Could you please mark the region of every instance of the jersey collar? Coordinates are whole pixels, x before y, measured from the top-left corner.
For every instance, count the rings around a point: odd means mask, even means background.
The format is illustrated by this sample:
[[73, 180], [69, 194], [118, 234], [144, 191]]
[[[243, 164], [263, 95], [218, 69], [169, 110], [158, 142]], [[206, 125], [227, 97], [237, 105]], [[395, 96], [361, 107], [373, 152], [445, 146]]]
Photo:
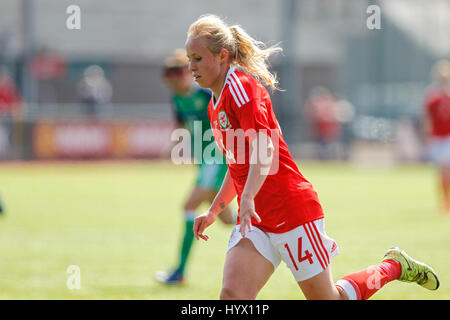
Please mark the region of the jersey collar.
[[222, 89], [220, 94], [216, 102], [214, 104], [214, 95], [212, 95], [212, 98], [211, 98], [213, 102], [213, 109], [215, 110], [221, 99], [222, 94], [224, 89], [227, 84], [227, 81], [231, 73], [233, 73], [235, 70], [235, 68], [230, 66], [230, 67], [227, 73]]

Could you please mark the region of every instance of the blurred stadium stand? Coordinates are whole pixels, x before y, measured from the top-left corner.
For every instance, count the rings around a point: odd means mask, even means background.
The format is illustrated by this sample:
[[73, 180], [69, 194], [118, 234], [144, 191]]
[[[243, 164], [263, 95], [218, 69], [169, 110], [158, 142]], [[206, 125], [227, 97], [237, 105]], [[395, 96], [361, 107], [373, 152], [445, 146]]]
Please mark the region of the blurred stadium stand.
[[[213, 13], [225, 18], [229, 23], [238, 23], [258, 39], [270, 45], [280, 43], [284, 47], [291, 43], [294, 59], [286, 66], [283, 54], [273, 58], [272, 65], [281, 77], [281, 87], [290, 88], [289, 92], [275, 92], [273, 96], [275, 109], [287, 140], [296, 156], [315, 158], [315, 142], [310, 121], [304, 107], [309, 92], [316, 86], [326, 87], [340, 99], [348, 101], [355, 113], [349, 130], [344, 130], [340, 143], [358, 142], [357, 151], [363, 142], [395, 144], [399, 120], [406, 120], [417, 130], [423, 95], [428, 84], [431, 66], [438, 59], [450, 56], [450, 43], [448, 36], [450, 29], [450, 3], [445, 0], [386, 0], [382, 1], [362, 0], [293, 0], [273, 1], [269, 0], [219, 1], [198, 0], [194, 2], [175, 0], [158, 1], [136, 0], [132, 2], [104, 0], [78, 0], [76, 4], [81, 7], [81, 30], [67, 30], [66, 25], [66, 8], [74, 3], [69, 0], [0, 0], [0, 64], [6, 65], [20, 89], [25, 86], [23, 73], [25, 41], [23, 17], [27, 3], [33, 2], [35, 54], [44, 49], [62, 58], [64, 62], [64, 72], [53, 77], [41, 77], [35, 80], [35, 91], [28, 100], [27, 115], [17, 127], [21, 133], [14, 143], [22, 145], [14, 151], [0, 153], [2, 158], [33, 158], [37, 156], [33, 144], [36, 131], [32, 128], [37, 121], [92, 120], [83, 113], [77, 97], [76, 84], [87, 66], [94, 64], [102, 66], [114, 90], [110, 105], [99, 121], [151, 121], [170, 120], [171, 110], [168, 104], [169, 92], [160, 80], [161, 62], [173, 49], [184, 45], [187, 28], [200, 14]], [[367, 7], [373, 4], [381, 6], [381, 30], [370, 30], [366, 27]], [[286, 37], [287, 7], [295, 1], [295, 20], [294, 41]], [[296, 71], [296, 83], [283, 83], [285, 71], [290, 68]], [[290, 94], [291, 100], [282, 99]]]

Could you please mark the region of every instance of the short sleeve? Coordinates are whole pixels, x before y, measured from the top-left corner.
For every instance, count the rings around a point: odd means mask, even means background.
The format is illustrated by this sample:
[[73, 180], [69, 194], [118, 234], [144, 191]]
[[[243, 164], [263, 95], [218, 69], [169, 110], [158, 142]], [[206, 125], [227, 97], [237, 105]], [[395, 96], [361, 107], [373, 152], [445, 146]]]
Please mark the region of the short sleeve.
[[232, 110], [239, 122], [239, 127], [243, 129], [250, 142], [255, 133], [263, 132], [270, 136], [271, 126], [271, 111], [270, 98], [264, 86], [257, 80], [243, 73], [236, 72], [231, 74], [228, 81], [229, 83], [229, 88], [233, 102], [231, 105]]
[[271, 134], [271, 129], [269, 124], [269, 120], [268, 111], [265, 103], [258, 99], [254, 99], [249, 102], [245, 104], [240, 107], [235, 107], [235, 113], [239, 121], [241, 127], [248, 136], [250, 142], [256, 133], [262, 131], [270, 136]]

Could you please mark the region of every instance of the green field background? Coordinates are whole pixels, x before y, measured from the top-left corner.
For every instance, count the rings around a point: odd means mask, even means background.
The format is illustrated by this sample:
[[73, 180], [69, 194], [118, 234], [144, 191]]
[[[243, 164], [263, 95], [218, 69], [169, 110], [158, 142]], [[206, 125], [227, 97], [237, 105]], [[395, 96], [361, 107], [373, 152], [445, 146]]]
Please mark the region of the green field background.
[[[167, 287], [154, 281], [155, 272], [172, 267], [176, 260], [176, 251], [183, 226], [181, 216], [183, 203], [194, 180], [196, 171], [194, 166], [176, 166], [168, 162], [83, 162], [77, 163], [13, 163], [0, 165], [0, 193], [6, 212], [0, 219], [0, 299], [217, 299], [220, 291], [225, 253], [231, 228], [218, 222], [206, 231], [211, 240], [196, 242], [187, 272], [187, 282], [182, 286]], [[371, 169], [339, 164], [306, 163], [300, 165], [300, 169], [316, 188], [326, 213], [326, 232], [339, 243], [340, 254], [332, 261], [332, 271], [336, 280], [343, 276], [379, 262], [386, 250], [395, 245], [402, 247], [412, 256], [433, 266], [440, 277], [442, 287], [434, 293], [415, 285], [398, 282], [391, 282], [375, 295], [372, 299], [450, 299], [450, 216], [439, 212], [437, 202], [435, 172], [431, 166], [413, 166]], [[257, 298], [262, 299], [305, 299], [285, 265], [281, 264]], [[68, 275], [67, 268], [71, 265], [79, 266], [81, 273], [81, 289], [71, 291], [67, 286]]]

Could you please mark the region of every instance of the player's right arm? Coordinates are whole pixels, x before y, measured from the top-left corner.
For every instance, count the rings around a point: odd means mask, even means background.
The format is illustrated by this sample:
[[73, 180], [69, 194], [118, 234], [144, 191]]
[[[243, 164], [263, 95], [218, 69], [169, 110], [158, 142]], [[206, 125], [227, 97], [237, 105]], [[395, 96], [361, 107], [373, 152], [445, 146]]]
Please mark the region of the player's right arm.
[[227, 207], [236, 196], [236, 192], [229, 170], [228, 170], [226, 174], [221, 187], [210, 207], [206, 212], [199, 216], [194, 220], [194, 226], [193, 228], [194, 234], [197, 240], [201, 238], [206, 241], [210, 238], [207, 235], [203, 234], [204, 230], [209, 226], [215, 221], [218, 214]]

